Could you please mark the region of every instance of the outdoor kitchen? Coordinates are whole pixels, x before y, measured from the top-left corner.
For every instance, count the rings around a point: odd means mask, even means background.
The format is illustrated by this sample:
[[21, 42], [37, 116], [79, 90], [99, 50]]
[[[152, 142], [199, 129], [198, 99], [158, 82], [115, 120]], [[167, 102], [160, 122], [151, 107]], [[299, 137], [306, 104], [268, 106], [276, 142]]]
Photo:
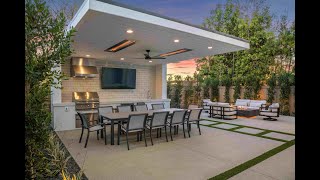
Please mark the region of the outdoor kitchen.
[[[54, 120], [53, 125], [56, 131], [81, 128], [81, 123], [76, 111], [83, 112], [87, 114], [89, 121], [93, 121], [98, 119], [98, 115], [97, 108], [100, 106], [112, 106], [115, 108], [122, 104], [135, 104], [138, 102], [145, 102], [150, 110], [151, 108], [151, 104], [164, 103], [166, 107], [170, 108], [170, 100], [166, 98], [166, 93], [162, 95], [162, 88], [166, 88], [166, 82], [162, 83], [162, 73], [166, 74], [166, 72], [162, 72], [167, 69], [162, 67], [164, 65], [134, 65], [124, 62], [118, 62], [85, 58], [73, 58], [75, 57], [69, 59], [62, 65], [61, 70], [67, 77], [62, 81], [62, 89], [53, 89], [56, 95], [58, 91], [61, 94], [61, 103], [53, 103]], [[135, 70], [136, 76], [135, 89], [102, 89], [101, 84], [101, 72], [102, 68], [114, 68], [131, 69]]]

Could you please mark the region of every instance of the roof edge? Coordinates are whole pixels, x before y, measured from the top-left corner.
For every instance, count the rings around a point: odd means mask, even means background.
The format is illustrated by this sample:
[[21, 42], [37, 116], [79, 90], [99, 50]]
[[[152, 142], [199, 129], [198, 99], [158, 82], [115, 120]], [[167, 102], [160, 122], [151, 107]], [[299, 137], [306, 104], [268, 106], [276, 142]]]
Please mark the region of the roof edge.
[[215, 33], [221, 35], [239, 40], [244, 42], [248, 43], [251, 42], [245, 39], [241, 38], [228, 34], [214, 30], [209, 29], [196, 25], [179, 20], [156, 13], [152, 12], [139, 8], [124, 4], [110, 0], [95, 0], [117, 6], [128, 9], [154, 16], [172, 21], [186, 25], [200, 29], [210, 32]]

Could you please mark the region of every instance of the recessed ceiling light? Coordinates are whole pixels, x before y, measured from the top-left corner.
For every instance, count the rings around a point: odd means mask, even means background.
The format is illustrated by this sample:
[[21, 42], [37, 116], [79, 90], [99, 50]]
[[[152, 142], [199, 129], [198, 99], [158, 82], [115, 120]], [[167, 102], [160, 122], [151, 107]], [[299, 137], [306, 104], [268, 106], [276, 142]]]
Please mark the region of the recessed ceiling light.
[[153, 61], [149, 60], [150, 63]]
[[208, 49], [212, 49], [211, 45], [209, 48], [208, 46]]
[[130, 34], [133, 33], [133, 30], [129, 29], [126, 31], [126, 32]]
[[175, 39], [174, 42], [177, 43], [179, 42], [179, 39]]
[[120, 60], [124, 60], [124, 58], [120, 58]]
[[87, 53], [86, 57], [90, 57], [89, 53], [88, 55]]

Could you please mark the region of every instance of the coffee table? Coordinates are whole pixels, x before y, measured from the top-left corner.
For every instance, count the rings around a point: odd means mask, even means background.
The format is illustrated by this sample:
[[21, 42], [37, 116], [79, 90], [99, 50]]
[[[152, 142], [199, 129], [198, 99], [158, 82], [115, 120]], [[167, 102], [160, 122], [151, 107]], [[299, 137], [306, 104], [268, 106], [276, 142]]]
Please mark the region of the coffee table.
[[259, 109], [238, 109], [237, 111], [237, 115], [239, 116], [250, 117], [259, 115]]

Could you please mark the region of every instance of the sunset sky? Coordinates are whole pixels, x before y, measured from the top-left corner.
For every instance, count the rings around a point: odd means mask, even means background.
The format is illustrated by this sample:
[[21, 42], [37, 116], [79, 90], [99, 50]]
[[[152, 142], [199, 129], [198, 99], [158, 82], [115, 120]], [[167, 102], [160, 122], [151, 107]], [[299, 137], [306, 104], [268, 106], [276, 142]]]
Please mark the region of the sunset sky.
[[193, 74], [196, 70], [196, 66], [195, 59], [189, 59], [191, 60], [187, 60], [181, 61], [177, 63], [171, 63], [167, 64], [167, 74], [180, 75], [184, 78], [185, 77], [188, 75], [191, 76], [193, 76]]

